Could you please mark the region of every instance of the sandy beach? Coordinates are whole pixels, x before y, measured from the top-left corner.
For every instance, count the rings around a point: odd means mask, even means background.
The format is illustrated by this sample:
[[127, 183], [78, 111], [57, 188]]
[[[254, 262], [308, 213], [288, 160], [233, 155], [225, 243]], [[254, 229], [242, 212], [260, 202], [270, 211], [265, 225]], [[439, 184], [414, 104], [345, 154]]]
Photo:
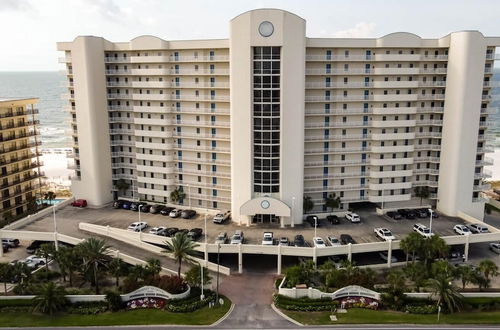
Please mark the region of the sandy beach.
[[47, 183], [59, 186], [69, 187], [70, 183], [69, 176], [72, 172], [71, 170], [67, 169], [68, 163], [70, 160], [67, 156], [67, 149], [59, 148], [54, 148], [52, 149], [43, 149], [42, 151], [43, 155], [40, 159], [44, 162], [43, 169], [47, 178]]

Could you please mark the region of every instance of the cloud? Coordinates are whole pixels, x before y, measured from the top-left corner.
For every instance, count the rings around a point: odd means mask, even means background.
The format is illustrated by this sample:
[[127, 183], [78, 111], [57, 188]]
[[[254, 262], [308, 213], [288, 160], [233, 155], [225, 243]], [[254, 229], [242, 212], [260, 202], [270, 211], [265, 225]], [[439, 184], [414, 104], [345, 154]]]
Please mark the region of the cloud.
[[96, 12], [105, 18], [113, 21], [117, 21], [122, 20], [125, 16], [129, 16], [120, 6], [116, 4], [114, 0], [86, 0], [81, 2], [84, 6], [88, 6], [91, 10]]
[[352, 28], [344, 30], [337, 31], [333, 33], [333, 37], [340, 38], [362, 38], [373, 37], [374, 35], [376, 25], [377, 24], [373, 23], [359, 22], [361, 23], [358, 23]]
[[29, 0], [0, 0], [0, 12], [3, 11], [29, 11], [33, 9], [32, 5]]

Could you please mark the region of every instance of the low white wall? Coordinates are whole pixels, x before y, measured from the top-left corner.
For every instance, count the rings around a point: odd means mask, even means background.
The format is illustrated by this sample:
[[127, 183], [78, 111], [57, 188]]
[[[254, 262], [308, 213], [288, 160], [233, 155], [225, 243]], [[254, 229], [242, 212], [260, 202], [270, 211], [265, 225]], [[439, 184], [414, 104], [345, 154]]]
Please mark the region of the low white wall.
[[493, 233], [498, 232], [500, 232], [500, 230], [495, 227], [490, 225], [486, 223], [482, 220], [476, 218], [461, 211], [458, 211], [457, 216], [467, 222], [471, 224], [475, 223], [479, 223], [484, 226], [488, 227], [489, 231]]
[[500, 201], [498, 201], [490, 197], [488, 197], [488, 202], [486, 203], [490, 204], [495, 207], [499, 209], [500, 209]]
[[[466, 298], [496, 298], [500, 297], [500, 292], [465, 292], [460, 294]], [[431, 297], [431, 293], [404, 293], [406, 296], [414, 298], [421, 298], [423, 299]]]
[[30, 215], [27, 216], [8, 225], [4, 226], [3, 229], [10, 230], [17, 229], [31, 223], [44, 217], [53, 212], [53, 208], [56, 207], [56, 213], [59, 208], [60, 208], [64, 207], [70, 204], [74, 201], [74, 198], [69, 198], [53, 206], [48, 207], [34, 214]]

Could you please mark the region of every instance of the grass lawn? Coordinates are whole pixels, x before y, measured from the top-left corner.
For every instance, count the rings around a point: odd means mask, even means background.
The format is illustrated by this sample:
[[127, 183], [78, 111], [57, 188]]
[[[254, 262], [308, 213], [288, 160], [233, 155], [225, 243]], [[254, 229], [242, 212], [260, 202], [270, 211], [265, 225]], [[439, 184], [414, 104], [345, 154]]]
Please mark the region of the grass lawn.
[[[350, 324], [383, 324], [387, 323], [424, 324], [437, 324], [437, 314], [424, 315], [418, 314], [409, 314], [400, 312], [384, 311], [376, 311], [365, 309], [349, 309], [346, 314], [337, 314], [338, 321], [334, 322], [330, 321], [330, 312], [300, 312], [281, 310], [285, 314], [299, 322], [306, 325], [313, 325]], [[500, 324], [500, 311], [495, 312], [462, 312], [451, 314], [441, 314], [439, 324]]]
[[100, 326], [123, 325], [154, 325], [158, 324], [187, 325], [208, 325], [215, 322], [227, 313], [232, 303], [226, 298], [224, 298], [225, 303], [222, 307], [210, 308], [206, 307], [191, 313], [173, 313], [165, 311], [152, 309], [148, 309], [128, 311], [124, 311], [94, 315], [61, 314], [56, 316], [36, 315], [28, 313], [22, 314], [23, 313], [0, 312], [0, 326], [5, 327], [30, 327], [81, 326]]

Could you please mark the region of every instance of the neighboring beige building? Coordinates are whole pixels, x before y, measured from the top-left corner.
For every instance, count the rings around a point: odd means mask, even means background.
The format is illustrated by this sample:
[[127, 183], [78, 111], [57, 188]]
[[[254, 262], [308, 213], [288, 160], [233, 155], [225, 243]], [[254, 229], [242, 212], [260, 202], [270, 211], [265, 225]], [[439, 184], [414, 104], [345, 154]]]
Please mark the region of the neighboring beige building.
[[40, 160], [41, 153], [37, 150], [40, 144], [39, 133], [37, 129], [38, 121], [35, 117], [39, 110], [33, 107], [39, 100], [35, 98], [20, 99], [16, 98], [0, 98], [0, 170], [1, 176], [0, 189], [1, 193], [0, 214], [0, 220], [8, 219], [23, 214], [36, 204], [34, 198], [40, 197], [41, 178], [43, 174], [40, 170], [41, 164]]
[[[370, 201], [384, 207], [404, 207], [415, 199], [415, 187], [429, 187], [431, 204], [445, 214], [455, 215], [460, 211], [482, 219], [485, 205], [479, 193], [489, 187], [482, 180], [490, 175], [482, 168], [492, 162], [483, 155], [491, 150], [486, 141], [493, 64], [500, 38], [485, 37], [478, 31], [455, 32], [439, 39], [423, 39], [413, 34], [400, 32], [374, 39], [310, 38], [305, 37], [306, 21], [292, 13], [275, 9], [258, 9], [239, 15], [230, 22], [230, 39], [219, 40], [168, 41], [152, 36], [142, 36], [125, 43], [113, 43], [99, 37], [88, 36], [78, 37], [72, 42], [58, 43], [58, 50], [66, 52], [62, 62], [66, 63], [76, 171], [72, 189], [77, 198], [86, 198], [92, 205], [103, 205], [120, 196], [162, 203], [169, 202], [170, 192], [180, 186], [187, 195], [182, 204], [202, 208], [230, 210], [237, 223], [274, 222], [290, 225], [302, 223], [304, 196], [316, 203], [312, 213], [327, 212], [323, 200], [332, 192], [341, 198], [344, 210], [351, 203]], [[115, 185], [120, 178], [129, 183], [129, 189], [119, 192]]]

